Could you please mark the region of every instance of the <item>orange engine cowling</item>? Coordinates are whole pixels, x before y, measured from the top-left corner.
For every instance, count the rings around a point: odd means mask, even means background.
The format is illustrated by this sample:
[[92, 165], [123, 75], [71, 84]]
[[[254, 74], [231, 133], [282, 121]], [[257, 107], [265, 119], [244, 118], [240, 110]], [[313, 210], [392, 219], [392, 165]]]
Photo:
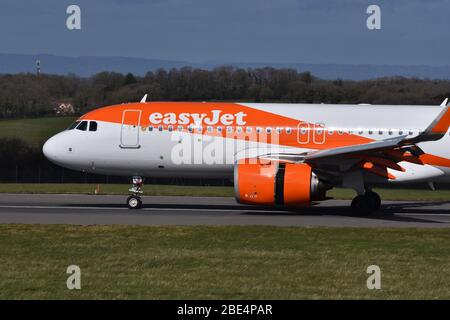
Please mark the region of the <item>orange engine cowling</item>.
[[248, 158], [240, 161], [235, 165], [234, 172], [234, 187], [236, 200], [240, 203], [267, 205], [306, 206], [310, 204], [312, 199], [324, 191], [317, 177], [313, 172], [311, 167], [307, 164], [301, 164], [283, 163], [268, 161], [254, 160], [252, 163]]

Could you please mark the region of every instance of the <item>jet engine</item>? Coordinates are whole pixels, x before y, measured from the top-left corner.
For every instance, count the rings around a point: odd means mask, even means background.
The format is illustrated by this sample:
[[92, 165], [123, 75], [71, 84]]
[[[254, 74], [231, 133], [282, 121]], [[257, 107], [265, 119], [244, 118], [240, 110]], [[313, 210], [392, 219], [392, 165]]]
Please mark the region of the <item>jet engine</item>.
[[250, 159], [243, 159], [235, 164], [234, 171], [234, 188], [236, 200], [240, 203], [248, 204], [271, 205], [275, 205], [293, 207], [306, 206], [310, 205], [311, 201], [324, 197], [326, 191], [324, 186], [313, 171], [310, 165], [306, 164], [282, 163], [278, 162]]

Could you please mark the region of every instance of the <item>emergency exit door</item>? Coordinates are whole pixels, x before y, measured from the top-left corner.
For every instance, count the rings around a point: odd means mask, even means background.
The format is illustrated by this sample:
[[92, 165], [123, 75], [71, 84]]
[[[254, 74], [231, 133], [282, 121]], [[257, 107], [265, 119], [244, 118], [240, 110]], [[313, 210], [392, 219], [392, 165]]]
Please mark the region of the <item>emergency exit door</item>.
[[124, 110], [122, 120], [120, 143], [120, 147], [125, 148], [140, 148], [139, 141], [139, 131], [141, 114], [141, 110]]

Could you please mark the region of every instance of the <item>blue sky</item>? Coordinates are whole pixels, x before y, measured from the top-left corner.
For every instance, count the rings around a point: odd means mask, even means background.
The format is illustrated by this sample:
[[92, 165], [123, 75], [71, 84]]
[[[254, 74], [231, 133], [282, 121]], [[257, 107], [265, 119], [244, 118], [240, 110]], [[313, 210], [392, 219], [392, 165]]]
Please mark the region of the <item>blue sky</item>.
[[[217, 62], [328, 63], [402, 65], [450, 65], [450, 17], [450, 0], [370, 0], [169, 0], [0, 0], [0, 53], [45, 53], [71, 56], [96, 55], [139, 57], [196, 62]], [[66, 29], [66, 7], [71, 4], [80, 5], [82, 13], [82, 31], [70, 31]], [[382, 12], [382, 30], [370, 32], [366, 27], [366, 8], [371, 4], [380, 5]]]

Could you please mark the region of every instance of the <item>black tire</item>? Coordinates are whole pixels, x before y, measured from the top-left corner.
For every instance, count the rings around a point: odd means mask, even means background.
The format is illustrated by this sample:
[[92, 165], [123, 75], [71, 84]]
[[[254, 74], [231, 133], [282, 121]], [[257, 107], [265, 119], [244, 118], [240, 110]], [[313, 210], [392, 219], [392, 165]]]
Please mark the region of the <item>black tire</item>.
[[351, 205], [352, 210], [353, 214], [357, 215], [358, 216], [364, 216], [368, 215], [372, 213], [376, 210], [376, 204], [374, 199], [368, 196], [364, 195], [359, 195], [353, 199]]
[[130, 196], [127, 198], [127, 202], [126, 202], [129, 209], [140, 209], [142, 206], [142, 201], [140, 197], [136, 196]]
[[380, 196], [376, 193], [372, 191], [369, 191], [365, 193], [366, 196], [371, 198], [375, 205], [374, 211], [376, 211], [380, 209], [381, 205], [381, 200]]

